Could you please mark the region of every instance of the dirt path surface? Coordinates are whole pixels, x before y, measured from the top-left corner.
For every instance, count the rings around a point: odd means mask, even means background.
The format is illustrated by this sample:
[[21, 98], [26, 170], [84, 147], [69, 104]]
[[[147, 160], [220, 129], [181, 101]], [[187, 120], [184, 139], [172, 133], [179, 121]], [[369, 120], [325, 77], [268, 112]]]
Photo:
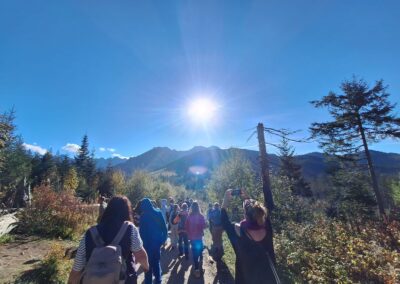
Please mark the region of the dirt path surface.
[[[193, 274], [193, 262], [191, 252], [187, 261], [184, 257], [178, 257], [178, 249], [171, 250], [169, 246], [162, 250], [161, 258], [162, 280], [162, 284], [179, 284], [183, 283], [194, 284], [215, 284], [220, 283], [229, 284], [233, 284], [234, 280], [227, 267], [223, 262], [214, 262], [209, 256], [208, 250], [206, 247], [203, 253], [203, 264], [204, 274], [199, 278], [195, 278]], [[144, 274], [140, 269], [138, 283], [144, 283]]]
[[0, 283], [11, 283], [23, 272], [32, 269], [50, 250], [52, 243], [58, 242], [54, 240], [43, 239], [36, 237], [28, 236], [30, 237], [20, 236], [16, 236], [14, 241], [12, 243], [0, 245]]

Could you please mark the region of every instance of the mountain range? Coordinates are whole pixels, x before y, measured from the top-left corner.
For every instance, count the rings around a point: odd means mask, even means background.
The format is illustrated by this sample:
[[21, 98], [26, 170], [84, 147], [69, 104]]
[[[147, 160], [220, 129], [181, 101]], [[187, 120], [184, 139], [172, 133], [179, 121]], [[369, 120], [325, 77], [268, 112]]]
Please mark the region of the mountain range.
[[[116, 157], [107, 159], [101, 158], [96, 160], [96, 164], [99, 169], [104, 168], [109, 165], [124, 172], [128, 175], [132, 174], [135, 170], [143, 170], [151, 172], [163, 171], [172, 172], [177, 176], [198, 175], [209, 174], [223, 162], [238, 153], [245, 158], [249, 160], [254, 170], [258, 171], [258, 151], [234, 148], [222, 149], [215, 146], [207, 147], [198, 146], [186, 151], [179, 151], [171, 149], [167, 147], [156, 147], [140, 155], [125, 160]], [[306, 179], [314, 179], [322, 175], [325, 175], [328, 164], [326, 157], [323, 153], [315, 152], [295, 156], [297, 163], [302, 166], [303, 174]], [[397, 175], [400, 171], [400, 154], [394, 153], [387, 153], [376, 151], [370, 151], [377, 173], [387, 175]], [[269, 158], [270, 164], [273, 171], [279, 169], [279, 156], [270, 153]]]

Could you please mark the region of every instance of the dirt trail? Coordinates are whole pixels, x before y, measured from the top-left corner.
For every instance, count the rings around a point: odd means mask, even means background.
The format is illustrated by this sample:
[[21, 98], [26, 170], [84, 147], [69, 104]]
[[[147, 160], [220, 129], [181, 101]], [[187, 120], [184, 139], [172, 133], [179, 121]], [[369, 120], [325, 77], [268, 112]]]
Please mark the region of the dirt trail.
[[[201, 278], [195, 278], [193, 274], [193, 262], [191, 252], [187, 261], [184, 257], [178, 257], [178, 249], [170, 250], [169, 246], [166, 246], [166, 248], [162, 250], [161, 259], [161, 266], [163, 274], [162, 277], [162, 283], [169, 284], [179, 284], [183, 283], [194, 284], [215, 284], [219, 283], [228, 284], [233, 284], [234, 280], [227, 267], [223, 262], [215, 262], [211, 263], [211, 259], [207, 248], [206, 247], [203, 253], [203, 265], [204, 273]], [[138, 283], [143, 283], [144, 278], [144, 274], [140, 269]]]

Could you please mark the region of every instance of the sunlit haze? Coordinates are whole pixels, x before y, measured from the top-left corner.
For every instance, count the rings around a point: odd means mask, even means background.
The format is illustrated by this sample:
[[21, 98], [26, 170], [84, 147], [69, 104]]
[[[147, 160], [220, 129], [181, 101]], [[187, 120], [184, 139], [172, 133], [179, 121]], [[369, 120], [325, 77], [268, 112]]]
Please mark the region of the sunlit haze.
[[216, 117], [216, 113], [218, 109], [218, 105], [213, 100], [206, 98], [197, 98], [190, 102], [190, 103], [188, 107], [187, 113], [193, 123], [207, 125]]

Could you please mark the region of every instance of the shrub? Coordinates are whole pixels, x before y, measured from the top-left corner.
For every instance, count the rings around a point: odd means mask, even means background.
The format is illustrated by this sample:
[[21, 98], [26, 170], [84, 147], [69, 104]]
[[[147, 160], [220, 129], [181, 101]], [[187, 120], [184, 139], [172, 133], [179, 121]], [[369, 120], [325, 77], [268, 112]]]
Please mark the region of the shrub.
[[[291, 222], [286, 223], [286, 229], [275, 235], [275, 246], [278, 264], [287, 268], [296, 279], [310, 283], [381, 283], [398, 283], [399, 279], [400, 263], [399, 255], [393, 246], [392, 238], [388, 236], [387, 228], [377, 223], [365, 223], [360, 233], [351, 231], [343, 222], [321, 218], [307, 225]], [[388, 225], [390, 229], [398, 234], [400, 227], [396, 221]]]
[[76, 197], [67, 192], [56, 192], [47, 186], [41, 186], [34, 189], [32, 204], [22, 212], [20, 229], [24, 232], [32, 234], [36, 234], [51, 237], [72, 238], [80, 236], [88, 226], [95, 223], [98, 211], [97, 207], [81, 203]]

